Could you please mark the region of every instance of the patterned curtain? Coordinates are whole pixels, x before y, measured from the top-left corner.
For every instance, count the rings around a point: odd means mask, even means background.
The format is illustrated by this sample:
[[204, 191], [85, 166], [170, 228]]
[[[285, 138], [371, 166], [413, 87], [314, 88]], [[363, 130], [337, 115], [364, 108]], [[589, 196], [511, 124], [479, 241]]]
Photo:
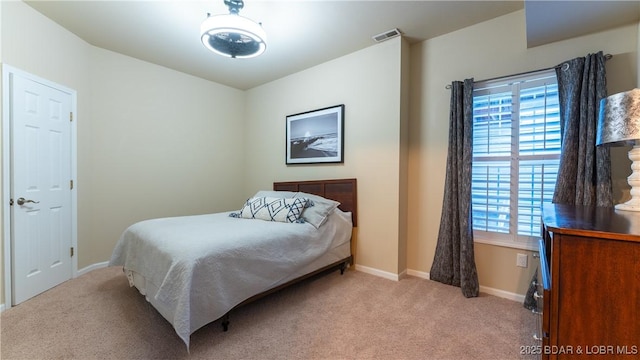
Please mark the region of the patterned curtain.
[[596, 147], [595, 142], [600, 100], [606, 96], [606, 82], [605, 57], [601, 51], [596, 54], [590, 54], [583, 58], [577, 58], [566, 62], [556, 68], [558, 81], [560, 110], [562, 147], [558, 174], [555, 191], [552, 202], [560, 204], [598, 206], [612, 206], [612, 191], [610, 153], [608, 147]]
[[430, 270], [430, 279], [443, 283], [460, 287], [465, 297], [478, 297], [479, 286], [474, 256], [474, 249], [471, 212], [471, 172], [472, 150], [472, 131], [473, 79], [467, 79], [463, 82], [457, 81], [452, 82], [451, 91], [449, 135], [449, 140], [443, 206], [436, 250], [432, 266]]

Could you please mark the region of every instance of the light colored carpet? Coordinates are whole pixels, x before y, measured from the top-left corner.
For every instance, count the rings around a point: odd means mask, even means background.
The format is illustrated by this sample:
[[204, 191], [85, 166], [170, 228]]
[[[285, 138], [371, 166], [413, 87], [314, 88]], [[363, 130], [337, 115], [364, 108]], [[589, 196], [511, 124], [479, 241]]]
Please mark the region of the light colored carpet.
[[484, 294], [477, 298], [465, 299], [458, 288], [410, 276], [398, 282], [351, 270], [340, 276], [337, 271], [306, 281], [233, 311], [229, 331], [223, 333], [218, 321], [200, 329], [191, 336], [190, 354], [170, 325], [134, 288], [130, 288], [121, 267], [96, 270], [60, 285], [3, 313], [0, 318], [2, 359], [489, 359], [519, 359], [521, 346], [532, 345], [534, 315], [519, 303]]

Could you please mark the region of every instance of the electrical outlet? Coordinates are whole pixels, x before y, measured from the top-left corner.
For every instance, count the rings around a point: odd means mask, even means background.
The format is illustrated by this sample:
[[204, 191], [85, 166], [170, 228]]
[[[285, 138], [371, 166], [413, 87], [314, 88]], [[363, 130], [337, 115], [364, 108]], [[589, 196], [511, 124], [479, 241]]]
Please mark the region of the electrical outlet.
[[527, 254], [518, 253], [517, 255], [516, 266], [526, 268], [528, 265], [528, 258]]

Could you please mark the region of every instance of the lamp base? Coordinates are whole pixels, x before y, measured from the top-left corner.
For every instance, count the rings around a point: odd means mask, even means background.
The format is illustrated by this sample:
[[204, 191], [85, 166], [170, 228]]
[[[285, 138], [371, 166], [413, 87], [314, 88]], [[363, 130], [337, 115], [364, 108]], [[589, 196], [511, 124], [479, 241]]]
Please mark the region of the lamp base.
[[632, 174], [626, 179], [631, 188], [630, 192], [631, 200], [614, 206], [616, 210], [631, 211], [640, 211], [640, 142], [636, 140], [636, 143], [628, 153], [628, 157], [632, 162], [631, 166]]
[[614, 207], [616, 210], [629, 211], [635, 211], [640, 212], [640, 202], [631, 200], [627, 202], [615, 205]]

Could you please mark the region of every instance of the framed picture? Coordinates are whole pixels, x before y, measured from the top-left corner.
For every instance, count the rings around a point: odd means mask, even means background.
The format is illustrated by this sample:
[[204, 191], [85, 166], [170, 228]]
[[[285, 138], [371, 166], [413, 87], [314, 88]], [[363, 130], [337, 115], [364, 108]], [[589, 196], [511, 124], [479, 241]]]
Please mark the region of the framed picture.
[[342, 163], [343, 163], [344, 129], [344, 104], [334, 106], [292, 115], [286, 116], [286, 164]]

